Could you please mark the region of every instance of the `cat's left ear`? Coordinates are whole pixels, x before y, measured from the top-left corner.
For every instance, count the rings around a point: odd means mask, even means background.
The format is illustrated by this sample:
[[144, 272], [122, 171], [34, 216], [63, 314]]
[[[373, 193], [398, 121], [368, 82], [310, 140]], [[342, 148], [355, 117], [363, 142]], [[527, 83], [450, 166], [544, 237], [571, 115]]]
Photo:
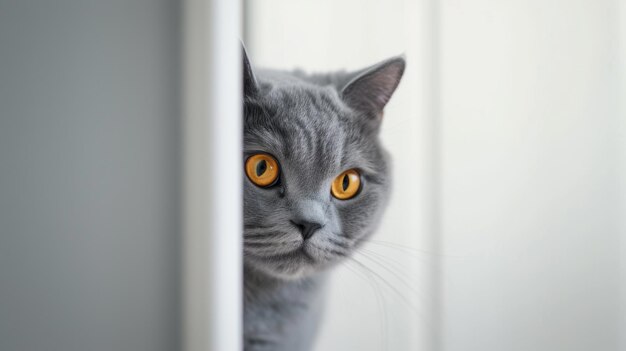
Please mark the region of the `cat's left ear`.
[[249, 97], [253, 96], [258, 93], [259, 90], [257, 81], [255, 76], [245, 48], [242, 42], [241, 46], [242, 50], [242, 55], [243, 63], [242, 61], [243, 89], [244, 97]]
[[383, 109], [386, 105], [399, 84], [405, 69], [406, 63], [403, 56], [398, 56], [384, 61], [362, 71], [358, 73], [356, 77], [346, 84], [341, 93], [343, 100], [352, 108], [363, 113], [381, 118]]

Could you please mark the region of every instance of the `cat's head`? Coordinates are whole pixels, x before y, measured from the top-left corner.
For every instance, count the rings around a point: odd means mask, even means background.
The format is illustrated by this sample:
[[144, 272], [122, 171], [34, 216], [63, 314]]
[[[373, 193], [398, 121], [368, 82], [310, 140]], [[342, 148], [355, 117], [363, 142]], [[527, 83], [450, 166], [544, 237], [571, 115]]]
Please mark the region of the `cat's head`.
[[318, 272], [349, 256], [376, 228], [390, 192], [389, 160], [379, 141], [378, 134], [383, 117], [383, 110], [400, 81], [406, 64], [402, 57], [393, 58], [358, 72], [308, 76], [301, 73], [287, 73], [264, 71], [254, 72], [244, 52], [244, 157], [244, 258], [246, 265], [278, 278], [292, 279]]

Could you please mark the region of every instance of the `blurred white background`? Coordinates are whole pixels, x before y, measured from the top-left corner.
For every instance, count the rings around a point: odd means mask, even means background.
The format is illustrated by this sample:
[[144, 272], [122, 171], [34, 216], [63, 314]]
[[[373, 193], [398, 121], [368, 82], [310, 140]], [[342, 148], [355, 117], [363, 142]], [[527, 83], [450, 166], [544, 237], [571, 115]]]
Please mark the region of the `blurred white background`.
[[626, 3], [618, 0], [471, 0], [339, 1], [249, 0], [245, 2], [245, 40], [252, 60], [257, 66], [314, 71], [359, 68], [400, 53], [407, 54], [408, 68], [400, 88], [386, 110], [382, 139], [394, 157], [395, 186], [392, 201], [375, 242], [354, 257], [375, 272], [365, 272], [357, 262], [349, 263], [335, 274], [329, 293], [329, 307], [316, 350], [444, 350], [448, 351], [553, 350], [625, 350], [626, 227], [626, 111], [622, 103], [626, 94]]

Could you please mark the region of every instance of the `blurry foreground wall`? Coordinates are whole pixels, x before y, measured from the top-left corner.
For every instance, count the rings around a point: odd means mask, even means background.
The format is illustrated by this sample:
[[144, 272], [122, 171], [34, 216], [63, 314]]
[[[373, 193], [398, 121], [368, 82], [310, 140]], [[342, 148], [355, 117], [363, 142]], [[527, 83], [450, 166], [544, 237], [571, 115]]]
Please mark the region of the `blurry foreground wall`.
[[92, 351], [171, 351], [179, 348], [179, 288], [178, 179], [179, 89], [178, 62], [179, 10], [177, 1], [157, 0], [84, 1], [80, 0], [40, 1], [0, 0], [0, 350]]

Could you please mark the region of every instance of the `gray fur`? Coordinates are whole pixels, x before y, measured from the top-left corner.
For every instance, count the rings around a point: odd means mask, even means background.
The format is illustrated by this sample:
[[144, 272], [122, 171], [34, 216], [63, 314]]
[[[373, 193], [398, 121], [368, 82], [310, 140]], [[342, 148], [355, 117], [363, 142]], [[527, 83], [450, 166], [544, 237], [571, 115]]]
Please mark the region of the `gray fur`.
[[[244, 159], [258, 152], [270, 153], [279, 161], [281, 170], [280, 183], [269, 188], [256, 187], [248, 178], [244, 179], [244, 339], [245, 350], [308, 350], [312, 347], [323, 307], [323, 291], [328, 269], [349, 256], [376, 228], [388, 198], [390, 185], [389, 160], [379, 141], [378, 134], [383, 108], [399, 82], [404, 68], [404, 58], [395, 58], [362, 71], [310, 76], [302, 72], [254, 71], [244, 56]], [[339, 201], [330, 194], [331, 181], [342, 172], [354, 168], [359, 169], [363, 188], [355, 198]], [[317, 222], [321, 227], [306, 241], [293, 221]]]

